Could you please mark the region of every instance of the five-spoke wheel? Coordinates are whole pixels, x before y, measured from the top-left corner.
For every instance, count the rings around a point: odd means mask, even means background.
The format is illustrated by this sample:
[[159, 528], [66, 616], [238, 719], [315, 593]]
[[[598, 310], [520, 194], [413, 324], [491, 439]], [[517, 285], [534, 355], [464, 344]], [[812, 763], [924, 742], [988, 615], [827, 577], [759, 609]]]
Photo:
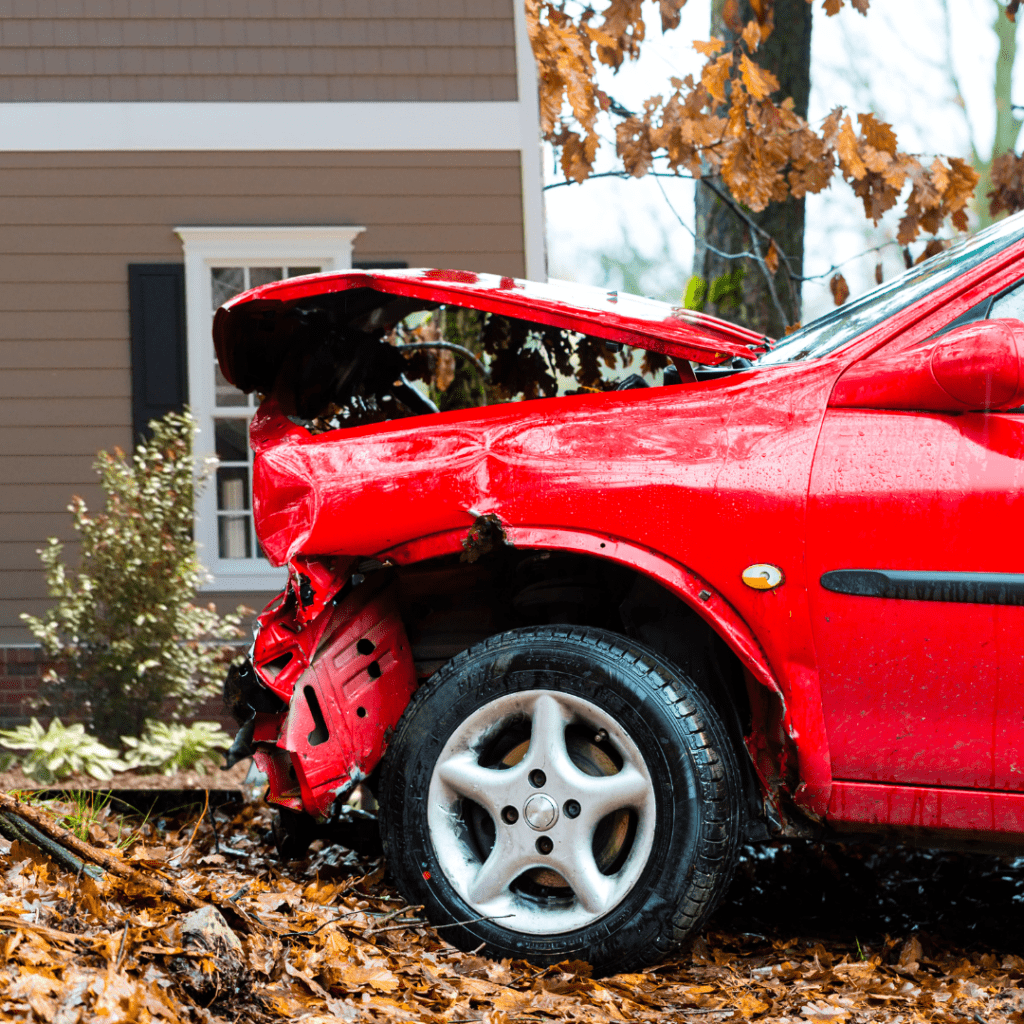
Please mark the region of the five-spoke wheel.
[[592, 923], [613, 908], [639, 879], [653, 843], [655, 797], [652, 780], [638, 747], [611, 716], [597, 705], [574, 695], [548, 690], [529, 690], [496, 698], [468, 717], [452, 734], [436, 763], [428, 792], [428, 824], [440, 867], [461, 897], [481, 915], [516, 919], [515, 927], [541, 934], [565, 931]]
[[433, 921], [449, 925], [444, 937], [467, 949], [485, 943], [490, 954], [553, 962], [570, 957], [588, 960], [601, 970], [619, 970], [659, 958], [705, 918], [731, 874], [739, 830], [737, 774], [733, 754], [718, 718], [685, 677], [653, 652], [605, 631], [538, 626], [497, 636], [457, 657], [414, 697], [387, 753], [380, 786], [382, 835], [391, 868], [409, 901], [425, 905]]

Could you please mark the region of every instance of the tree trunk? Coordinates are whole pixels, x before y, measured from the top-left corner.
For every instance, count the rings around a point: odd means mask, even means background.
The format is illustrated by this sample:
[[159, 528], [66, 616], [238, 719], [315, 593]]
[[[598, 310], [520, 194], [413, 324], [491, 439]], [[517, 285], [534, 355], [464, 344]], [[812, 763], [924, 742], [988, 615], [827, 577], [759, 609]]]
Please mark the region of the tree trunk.
[[[736, 289], [708, 306], [710, 312], [773, 337], [784, 335], [786, 327], [800, 321], [801, 296], [800, 281], [788, 278], [786, 260], [782, 261], [772, 281], [782, 313], [778, 309], [761, 266], [751, 258], [729, 260], [713, 253], [708, 245], [728, 254], [754, 250], [745, 221], [704, 184], [696, 185], [696, 248], [693, 272], [711, 284], [741, 267], [742, 279]], [[753, 57], [761, 67], [771, 71], [780, 82], [779, 98], [792, 97], [796, 114], [807, 117], [810, 82], [810, 48], [813, 6], [805, 0], [775, 0], [774, 31]], [[788, 261], [788, 271], [800, 278], [803, 272], [804, 200], [791, 197], [784, 202], [771, 204], [761, 213], [753, 213], [734, 201], [734, 205], [769, 234]], [[711, 34], [732, 45], [736, 37], [724, 22], [725, 0], [712, 0]], [[755, 18], [749, 0], [739, 0], [739, 22], [741, 26]], [[726, 196], [728, 191], [716, 175], [706, 180]], [[768, 250], [767, 240], [757, 239], [763, 257]], [[710, 288], [711, 298], [722, 289]]]

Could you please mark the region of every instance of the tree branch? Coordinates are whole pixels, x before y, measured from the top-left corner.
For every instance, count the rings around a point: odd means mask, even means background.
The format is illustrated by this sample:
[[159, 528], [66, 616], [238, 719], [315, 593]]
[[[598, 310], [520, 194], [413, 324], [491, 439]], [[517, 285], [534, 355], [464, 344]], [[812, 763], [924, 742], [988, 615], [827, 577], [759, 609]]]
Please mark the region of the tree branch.
[[701, 178], [701, 183], [707, 188], [736, 216], [748, 227], [748, 236], [754, 251], [753, 257], [758, 264], [763, 274], [773, 303], [782, 322], [786, 327], [790, 327], [791, 322], [780, 302], [774, 283], [774, 278], [767, 266], [761, 253], [757, 237], [759, 233], [768, 237], [766, 232], [748, 216], [742, 210], [733, 200], [705, 178]]
[[131, 867], [109, 852], [99, 849], [81, 840], [70, 831], [57, 824], [50, 817], [31, 805], [25, 804], [6, 793], [0, 793], [0, 810], [5, 811], [9, 821], [12, 815], [36, 827], [42, 833], [83, 860], [91, 861], [113, 874], [190, 910], [201, 908], [204, 904], [175, 883], [169, 883], [154, 875], [146, 875]]

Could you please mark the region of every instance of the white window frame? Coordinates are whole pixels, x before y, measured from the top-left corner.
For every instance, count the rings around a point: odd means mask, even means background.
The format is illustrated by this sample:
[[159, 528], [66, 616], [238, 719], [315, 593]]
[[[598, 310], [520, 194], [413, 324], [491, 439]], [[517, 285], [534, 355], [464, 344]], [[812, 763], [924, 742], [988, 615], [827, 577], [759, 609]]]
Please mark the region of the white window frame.
[[[351, 269], [353, 240], [366, 229], [360, 226], [255, 227], [187, 226], [174, 228], [183, 245], [185, 266], [187, 345], [189, 403], [199, 429], [195, 449], [197, 465], [214, 456], [215, 377], [211, 329], [213, 320], [211, 270], [219, 266], [319, 266], [326, 272]], [[212, 478], [196, 501], [196, 535], [201, 560], [211, 575], [201, 588], [210, 591], [279, 590], [284, 584], [285, 572], [260, 559], [221, 559], [218, 553], [216, 483]]]

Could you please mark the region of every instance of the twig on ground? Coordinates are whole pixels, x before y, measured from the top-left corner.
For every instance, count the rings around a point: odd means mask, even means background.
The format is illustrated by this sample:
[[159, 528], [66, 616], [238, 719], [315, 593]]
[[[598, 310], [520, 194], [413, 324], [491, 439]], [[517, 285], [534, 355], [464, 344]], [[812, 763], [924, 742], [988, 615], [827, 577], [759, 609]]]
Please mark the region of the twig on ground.
[[83, 859], [98, 865], [110, 873], [151, 891], [189, 910], [200, 909], [205, 904], [173, 882], [166, 882], [156, 876], [148, 876], [131, 867], [109, 852], [96, 848], [80, 839], [68, 830], [57, 824], [46, 814], [35, 807], [22, 803], [7, 793], [0, 793], [0, 810], [31, 824], [67, 851], [71, 851]]
[[213, 832], [215, 851], [215, 853], [220, 854], [221, 852], [219, 841], [219, 837], [216, 822], [216, 814], [215, 810], [211, 810], [210, 815], [211, 827]]
[[179, 864], [183, 862], [190, 849], [203, 819], [209, 806], [209, 789], [206, 789], [204, 806], [202, 811], [185, 848], [181, 853], [178, 859]]
[[[446, 923], [432, 926], [438, 931], [443, 929], [485, 921], [499, 920], [514, 917], [515, 914], [483, 916], [470, 919]], [[383, 928], [376, 928], [368, 930], [364, 935], [368, 936], [374, 934], [399, 930], [403, 928], [424, 925], [430, 925], [429, 921], [418, 919], [411, 919], [405, 922]]]
[[80, 875], [83, 871], [92, 878], [97, 880], [103, 876], [102, 869], [93, 865], [86, 865], [84, 861], [70, 853], [59, 844], [50, 839], [36, 828], [15, 814], [5, 812], [0, 814], [0, 833], [13, 840], [31, 843], [56, 860], [68, 870]]
[[227, 900], [228, 903], [234, 904], [252, 888], [253, 883], [251, 881], [240, 888], [231, 896]]
[[95, 944], [99, 942], [106, 941], [102, 937], [71, 933], [27, 921], [16, 916], [6, 915], [0, 917], [0, 929], [25, 929], [35, 932], [52, 941]]
[[485, 921], [489, 921], [500, 920], [515, 917], [515, 914], [506, 914], [504, 915], [498, 915], [482, 916], [470, 919], [442, 924], [434, 926], [436, 930], [441, 930], [447, 928], [470, 924]]
[[120, 942], [114, 965], [114, 971], [115, 975], [119, 971], [125, 949], [128, 931], [128, 927], [126, 924], [122, 931], [121, 941]]
[[[312, 935], [317, 933], [329, 925], [334, 924], [346, 918], [355, 916], [359, 914], [365, 914], [366, 910], [354, 910], [340, 915], [323, 923], [314, 929], [306, 931], [296, 931], [280, 933], [278, 937], [282, 938], [289, 937], [296, 937]], [[407, 907], [400, 910], [381, 919], [386, 920], [395, 916], [395, 914], [403, 912], [410, 909], [423, 909], [421, 908], [409, 908]]]

